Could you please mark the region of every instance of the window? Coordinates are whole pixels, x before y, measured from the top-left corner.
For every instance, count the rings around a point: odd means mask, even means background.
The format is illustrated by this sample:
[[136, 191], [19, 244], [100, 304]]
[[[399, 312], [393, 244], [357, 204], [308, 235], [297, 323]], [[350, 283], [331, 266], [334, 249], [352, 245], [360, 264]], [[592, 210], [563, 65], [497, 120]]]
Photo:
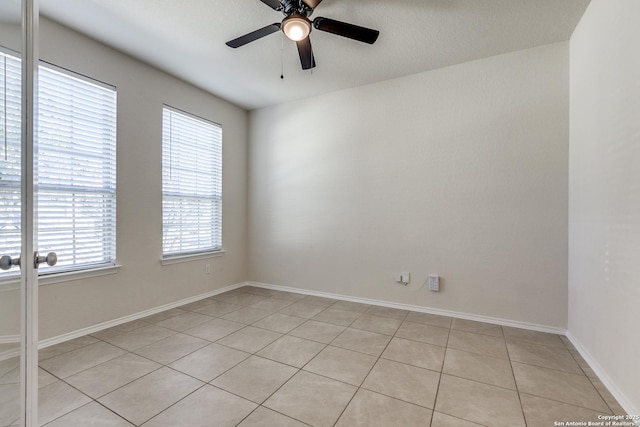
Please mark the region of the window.
[[222, 128], [215, 123], [181, 112], [169, 107], [163, 107], [162, 165], [163, 191], [163, 256], [167, 258], [175, 256], [217, 251], [222, 250]]
[[[37, 199], [38, 249], [42, 255], [54, 250], [58, 256], [58, 263], [55, 267], [41, 266], [41, 274], [115, 264], [116, 219], [115, 215], [116, 177], [116, 95], [115, 88], [43, 63], [39, 68], [38, 119], [37, 140], [38, 148], [36, 164], [38, 187]], [[5, 137], [6, 154], [0, 162], [0, 247], [10, 247], [17, 257], [20, 250], [19, 206], [20, 194], [19, 170], [20, 166], [20, 121], [12, 119], [20, 103], [20, 61], [9, 55], [3, 54], [2, 60], [14, 64], [18, 71], [15, 77], [10, 67], [5, 67], [5, 82], [12, 82], [0, 88], [12, 102], [17, 97], [17, 107], [10, 107], [5, 103], [2, 120], [8, 119], [2, 130], [10, 138]]]

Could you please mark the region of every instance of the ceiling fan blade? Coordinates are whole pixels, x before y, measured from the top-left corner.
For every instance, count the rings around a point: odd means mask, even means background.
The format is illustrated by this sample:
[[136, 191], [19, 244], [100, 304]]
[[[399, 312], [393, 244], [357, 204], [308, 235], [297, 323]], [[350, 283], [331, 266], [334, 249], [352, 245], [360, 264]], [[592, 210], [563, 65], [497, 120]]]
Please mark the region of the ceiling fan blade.
[[314, 9], [323, 1], [321, 0], [302, 0], [302, 2], [312, 9]]
[[308, 36], [306, 39], [296, 42], [300, 58], [301, 65], [303, 70], [307, 70], [315, 67], [316, 65], [311, 45], [310, 39]]
[[282, 5], [279, 0], [261, 0], [262, 2], [270, 7], [275, 10], [279, 10], [282, 6]]
[[379, 31], [351, 24], [323, 17], [314, 18], [313, 24], [316, 29], [334, 34], [369, 44], [374, 44], [379, 35]]
[[235, 39], [227, 42], [226, 45], [233, 48], [237, 48], [259, 39], [276, 32], [280, 30], [280, 23], [274, 23], [242, 36]]

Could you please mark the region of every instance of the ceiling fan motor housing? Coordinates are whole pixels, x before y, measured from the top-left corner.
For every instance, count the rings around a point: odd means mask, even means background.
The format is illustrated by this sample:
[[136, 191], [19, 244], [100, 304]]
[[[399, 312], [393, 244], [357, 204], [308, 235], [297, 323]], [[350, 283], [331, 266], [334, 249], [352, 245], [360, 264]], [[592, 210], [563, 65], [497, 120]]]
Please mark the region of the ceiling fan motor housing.
[[282, 5], [282, 11], [285, 15], [289, 16], [297, 14], [302, 16], [309, 17], [313, 13], [313, 9], [308, 6], [300, 0], [280, 0]]

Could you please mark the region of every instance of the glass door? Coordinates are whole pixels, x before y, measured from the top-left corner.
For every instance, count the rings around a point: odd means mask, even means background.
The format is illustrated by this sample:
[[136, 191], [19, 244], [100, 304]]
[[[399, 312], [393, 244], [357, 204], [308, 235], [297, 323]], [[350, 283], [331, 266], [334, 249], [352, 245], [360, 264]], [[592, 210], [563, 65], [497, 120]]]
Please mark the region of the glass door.
[[0, 5], [0, 426], [37, 426], [37, 265], [40, 260], [35, 253], [35, 203], [34, 160], [35, 156], [34, 135], [34, 104], [36, 89], [36, 67], [37, 7], [36, 0], [1, 0]]

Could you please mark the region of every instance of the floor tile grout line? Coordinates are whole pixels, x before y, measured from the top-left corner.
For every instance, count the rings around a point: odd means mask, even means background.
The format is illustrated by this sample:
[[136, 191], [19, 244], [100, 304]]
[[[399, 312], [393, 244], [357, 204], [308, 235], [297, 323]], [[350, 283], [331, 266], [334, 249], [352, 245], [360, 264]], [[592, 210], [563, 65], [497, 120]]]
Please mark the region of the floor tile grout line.
[[[594, 412], [598, 412], [603, 413], [600, 410], [584, 406], [578, 405], [573, 403], [569, 403], [561, 401], [544, 396], [537, 395], [530, 392], [521, 392], [518, 394], [521, 394], [541, 399], [560, 404], [569, 406], [580, 409], [587, 410]], [[613, 412], [611, 413], [615, 415]]]
[[[402, 398], [385, 393], [377, 390], [373, 390], [365, 387], [366, 386], [360, 386], [357, 391], [362, 390], [387, 397], [401, 402], [415, 406], [420, 408], [425, 409], [432, 411], [435, 411], [435, 408], [430, 407], [426, 406], [413, 402], [411, 402]], [[434, 405], [432, 406], [435, 406], [435, 401], [434, 399]]]
[[[52, 375], [59, 381], [72, 388], [90, 399], [91, 399], [91, 401], [77, 408], [75, 408], [53, 419], [46, 423], [48, 424], [84, 406], [85, 406], [93, 401], [94, 401], [94, 399], [72, 385], [67, 383], [65, 380], [54, 375], [51, 372], [47, 371], [48, 373]], [[55, 382], [51, 384], [48, 385], [56, 384], [55, 383]]]
[[263, 406], [260, 404], [259, 403], [256, 407], [240, 420], [236, 423], [235, 422], [235, 427], [239, 426], [241, 424], [255, 412], [260, 408]]
[[118, 417], [124, 420], [132, 425], [136, 425], [125, 418], [121, 415], [99, 402], [95, 399], [93, 399], [93, 403], [94, 402], [102, 407], [116, 415]]
[[[61, 356], [65, 354], [71, 353], [73, 351], [79, 350], [82, 348], [88, 347], [91, 345], [95, 344], [95, 342], [90, 343], [73, 349], [68, 351], [65, 351], [61, 353], [54, 356], [48, 357], [46, 359], [38, 360], [38, 363], [43, 362], [46, 360], [52, 359], [55, 357]], [[57, 345], [64, 344], [70, 341], [65, 341], [67, 342], [62, 342], [59, 344], [53, 345], [42, 349], [38, 349], [38, 353], [39, 352], [48, 348], [54, 347]], [[81, 337], [77, 337], [80, 338], [88, 336], [89, 336], [99, 341], [104, 341], [99, 338], [95, 337], [90, 334], [86, 334], [88, 335], [84, 335]], [[72, 341], [74, 340], [69, 340]]]
[[210, 384], [206, 383], [202, 384], [202, 385], [186, 395], [176, 401], [156, 414], [138, 424], [132, 423], [133, 424], [137, 426], [141, 426], [146, 423], [159, 416], [166, 411], [177, 404], [185, 399], [208, 385]]
[[568, 371], [561, 369], [555, 368], [551, 368], [547, 366], [543, 366], [529, 362], [525, 362], [513, 359], [509, 359], [509, 360], [519, 364], [541, 368], [558, 372], [563, 373], [576, 375], [581, 377], [586, 375], [581, 373]]
[[[92, 342], [92, 343], [87, 344], [59, 354], [46, 358], [47, 359], [38, 360], [38, 363], [55, 358], [56, 357], [62, 356], [64, 355], [80, 349], [85, 348], [91, 345], [96, 344], [96, 342]], [[86, 336], [90, 336], [95, 339], [99, 341], [104, 341], [100, 339], [89, 334], [77, 338], [81, 338]], [[48, 348], [55, 347], [55, 344], [54, 346], [46, 347]], [[46, 348], [44, 349], [40, 349], [37, 351], [45, 350]], [[65, 344], [63, 343], [65, 342], [61, 343], [59, 344]]]
[[[113, 410], [107, 407], [97, 400], [103, 397], [111, 392], [104, 394], [98, 398], [94, 398], [89, 395], [72, 384], [69, 383], [63, 378], [56, 377], [57, 379], [80, 393], [90, 399], [90, 401], [83, 405], [61, 415], [53, 420], [49, 421], [48, 424], [81, 408], [93, 402], [94, 402], [104, 407], [115, 414], [119, 417], [126, 420], [128, 422], [135, 425], [134, 423], [124, 417]], [[157, 369], [153, 371], [155, 371], [162, 368]], [[128, 384], [134, 381], [129, 382]], [[51, 373], [46, 371], [52, 375]], [[142, 376], [146, 376], [146, 374]]]
[[[614, 409], [610, 405], [605, 397], [596, 386], [594, 383], [594, 378], [587, 376], [588, 379], [606, 405], [609, 409], [613, 415], [618, 415]], [[611, 398], [613, 398], [616, 403], [620, 406], [616, 399], [611, 394]], [[598, 378], [597, 380], [601, 382]], [[605, 388], [606, 390], [606, 385]], [[608, 393], [608, 388], [607, 391]]]
[[[141, 318], [128, 322], [109, 328], [104, 329], [84, 336], [90, 336], [96, 339], [106, 342], [105, 339], [114, 337], [128, 332], [132, 332], [139, 329], [149, 326], [154, 325], [154, 323], [143, 320], [145, 318]], [[95, 336], [94, 334], [98, 334], [112, 328], [116, 328], [119, 326], [129, 323], [137, 321], [141, 321], [145, 323], [145, 324], [135, 328], [125, 331], [104, 337]]]
[[551, 367], [537, 365], [530, 363], [509, 359], [514, 363], [530, 366], [538, 368], [552, 371], [561, 373], [568, 374], [580, 377], [584, 377], [588, 379], [590, 379], [591, 378], [583, 373], [570, 372], [555, 368], [549, 368]]
[[[149, 344], [142, 346], [129, 349], [113, 343], [108, 341], [103, 341], [106, 343], [125, 351], [129, 352], [133, 352], [140, 349], [145, 347], [148, 345], [158, 342], [175, 335], [179, 334], [179, 332], [175, 332], [175, 331], [168, 328], [163, 328], [172, 331], [173, 333], [169, 335], [158, 340], [154, 341]], [[188, 335], [190, 334], [185, 334]]]
[[[587, 378], [591, 379], [581, 364], [578, 358], [570, 351], [569, 352], [570, 354], [573, 359], [579, 367], [583, 373]], [[586, 361], [585, 362], [586, 364]], [[588, 364], [587, 365], [588, 367]]]
[[433, 406], [433, 410], [431, 416], [430, 425], [432, 425], [438, 399], [438, 395], [440, 390], [440, 386], [444, 372], [445, 364], [447, 356], [447, 352], [449, 348], [448, 346], [452, 328], [453, 324], [452, 319], [449, 324], [449, 328], [447, 336], [447, 340], [444, 353], [443, 358], [442, 364], [434, 398]]
[[[122, 385], [99, 396], [94, 398], [95, 397], [90, 396], [85, 392], [75, 386], [67, 381], [67, 379], [75, 375], [71, 375], [64, 378], [58, 378], [66, 384], [81, 392], [82, 394], [86, 395], [92, 399], [97, 401], [97, 400], [102, 398], [108, 394], [121, 388], [135, 381], [161, 369], [164, 365], [157, 362], [153, 362], [160, 365], [159, 367], [153, 370]], [[83, 372], [101, 365], [100, 364], [80, 372]], [[106, 363], [115, 359], [115, 358], [107, 361], [102, 363]], [[118, 356], [119, 357], [126, 356], [124, 355]], [[128, 352], [132, 355], [133, 353]]]
[[257, 409], [261, 407], [267, 410], [275, 412], [288, 418], [292, 419], [301, 423], [306, 426], [313, 427], [312, 425], [290, 415], [288, 415], [275, 409], [267, 407], [261, 404]]
[[[109, 394], [122, 388], [136, 381], [157, 371], [165, 367], [172, 369], [166, 365], [160, 364], [161, 366], [151, 371], [124, 384], [99, 396], [100, 397], [92, 398], [97, 401], [102, 398]], [[154, 362], [157, 363], [159, 362]]]
[[[191, 335], [182, 333], [178, 333], [162, 339], [158, 341], [152, 343], [145, 346], [128, 352], [151, 361], [162, 364], [163, 365], [167, 365], [174, 362], [195, 352], [211, 344], [212, 342], [203, 338], [196, 337]], [[179, 358], [171, 361], [165, 364], [165, 363], [154, 360], [147, 356], [137, 353], [137, 351], [141, 350], [150, 346], [155, 345], [172, 337], [174, 337], [179, 334], [194, 338], [196, 338], [207, 342], [208, 343], [184, 355], [179, 357]]]
[[[209, 341], [208, 342], [208, 343], [201, 347], [170, 362], [166, 364], [152, 359], [146, 356], [138, 354], [133, 351], [129, 351], [130, 354], [143, 358], [147, 360], [161, 365], [161, 367], [167, 367], [173, 369], [170, 365], [175, 362], [196, 352], [205, 348], [214, 343]], [[118, 356], [121, 357], [123, 356]], [[113, 360], [115, 359], [110, 359]]]
[[[39, 368], [44, 370], [50, 374], [61, 380], [63, 380], [70, 377], [81, 373], [94, 368], [108, 362], [118, 358], [126, 355], [126, 353], [130, 353], [130, 351], [120, 347], [114, 346], [115, 347], [126, 352], [125, 354], [122, 354], [103, 361], [95, 365], [90, 366], [86, 368], [72, 374], [62, 377], [53, 373], [53, 372], [44, 368], [40, 365], [40, 360], [38, 363]], [[96, 344], [98, 343], [93, 343]], [[106, 343], [109, 344], [111, 343]]]
[[[248, 328], [253, 326], [251, 325], [245, 325], [244, 327], [237, 330], [213, 342], [219, 345], [235, 350], [244, 352], [253, 355], [257, 352], [262, 350], [280, 338], [285, 335], [280, 333], [280, 337], [276, 338], [254, 352], [251, 352], [225, 344], [219, 341], [229, 337], [234, 334]], [[271, 332], [276, 333], [278, 332], [268, 331]], [[260, 327], [255, 329], [261, 329]]]
[[526, 344], [544, 347], [546, 348], [553, 349], [561, 351], [565, 350], [570, 352], [570, 351], [560, 347], [529, 341], [507, 337], [504, 337], [505, 342], [513, 342]]
[[[67, 415], [71, 413], [95, 402], [95, 400], [91, 399], [91, 401], [84, 404], [79, 407], [73, 409], [68, 412], [66, 412], [53, 419], [42, 425], [42, 427], [45, 427], [50, 424]], [[12, 424], [7, 425], [11, 427]]]
[[436, 412], [462, 421], [466, 423], [469, 423], [477, 425], [483, 427], [492, 427], [492, 426], [475, 421], [472, 421], [462, 418], [459, 416], [454, 415], [439, 411], [434, 411], [434, 416]]
[[[525, 427], [527, 426], [527, 418], [524, 410], [524, 406], [522, 402], [520, 391], [513, 366], [514, 361], [512, 360], [511, 353], [506, 345], [506, 336], [505, 339], [505, 346], [507, 350], [507, 354], [509, 359], [509, 363], [511, 370], [518, 399], [520, 410], [522, 414], [523, 420], [525, 424]], [[503, 332], [504, 334], [504, 329]]]

